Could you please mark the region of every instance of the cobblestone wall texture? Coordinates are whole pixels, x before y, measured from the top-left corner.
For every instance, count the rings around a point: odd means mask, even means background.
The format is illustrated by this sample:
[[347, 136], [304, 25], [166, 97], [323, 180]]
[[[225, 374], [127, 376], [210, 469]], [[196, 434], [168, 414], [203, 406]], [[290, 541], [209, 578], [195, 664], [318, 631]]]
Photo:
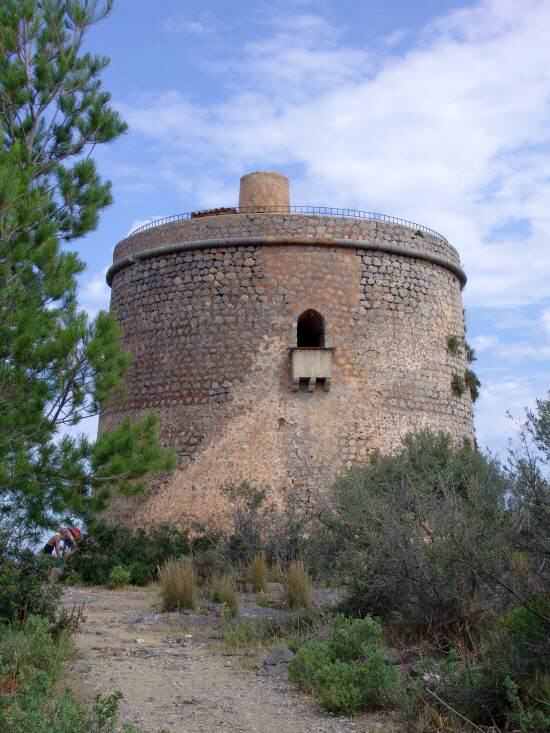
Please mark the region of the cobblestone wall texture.
[[[219, 215], [166, 224], [121, 241], [115, 249], [115, 263], [131, 255], [168, 244], [214, 240], [215, 246], [194, 247], [129, 262], [112, 276], [112, 306], [122, 326], [125, 346], [134, 356], [125, 404], [112, 404], [100, 419], [100, 431], [114, 425], [124, 415], [137, 416], [153, 408], [160, 414], [162, 441], [177, 448], [179, 463], [173, 475], [152, 481], [150, 490], [137, 499], [114, 501], [112, 518], [141, 526], [166, 520], [187, 528], [193, 521], [222, 524], [226, 509], [220, 487], [223, 482], [245, 480], [270, 484], [281, 503], [288, 488], [308, 496], [323, 493], [341, 468], [366, 462], [373, 450], [393, 451], [407, 432], [428, 428], [450, 432], [454, 439], [473, 438], [471, 401], [467, 392], [458, 398], [451, 391], [452, 376], [466, 369], [464, 353], [454, 356], [447, 352], [447, 336], [464, 334], [460, 281], [456, 274], [443, 266], [411, 256], [333, 244], [337, 238], [391, 245], [438, 255], [458, 265], [458, 253], [444, 241], [396, 224], [325, 216], [257, 213]], [[331, 389], [327, 392], [318, 384], [314, 392], [290, 390], [289, 347], [296, 344], [297, 318], [307, 309], [316, 309], [325, 319], [326, 345], [334, 347]], [[267, 243], [223, 244], [223, 239], [266, 237]]]

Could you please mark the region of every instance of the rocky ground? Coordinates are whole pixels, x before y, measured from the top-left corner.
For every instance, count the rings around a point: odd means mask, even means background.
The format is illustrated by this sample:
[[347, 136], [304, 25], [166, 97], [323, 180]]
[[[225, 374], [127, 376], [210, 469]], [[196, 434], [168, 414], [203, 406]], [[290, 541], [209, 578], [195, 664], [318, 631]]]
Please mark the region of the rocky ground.
[[[216, 612], [160, 614], [155, 590], [149, 589], [116, 589], [71, 587], [64, 591], [64, 605], [68, 607], [84, 605], [86, 619], [76, 637], [77, 654], [68, 671], [75, 686], [89, 699], [97, 690], [107, 694], [120, 689], [124, 696], [121, 705], [121, 721], [137, 724], [145, 733], [190, 733], [224, 731], [235, 733], [397, 733], [401, 728], [386, 716], [368, 715], [352, 720], [328, 715], [286, 681], [286, 665], [290, 652], [282, 646], [262, 650], [230, 651], [221, 643], [220, 625], [222, 621]], [[253, 596], [241, 602], [241, 617], [276, 616], [287, 612], [255, 605]]]

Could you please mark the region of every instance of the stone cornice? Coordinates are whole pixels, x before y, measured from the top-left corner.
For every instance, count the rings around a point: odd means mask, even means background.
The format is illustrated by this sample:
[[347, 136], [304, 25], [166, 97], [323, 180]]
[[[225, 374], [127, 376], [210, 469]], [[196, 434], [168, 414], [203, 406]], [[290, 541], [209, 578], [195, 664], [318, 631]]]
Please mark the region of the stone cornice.
[[442, 267], [448, 270], [458, 278], [463, 288], [467, 280], [464, 270], [460, 266], [444, 257], [417, 249], [375, 240], [370, 241], [354, 239], [324, 238], [311, 239], [276, 236], [246, 236], [240, 237], [186, 241], [178, 242], [148, 249], [123, 257], [112, 265], [107, 272], [106, 277], [107, 285], [111, 285], [114, 275], [123, 269], [139, 261], [166, 255], [176, 254], [192, 250], [228, 247], [251, 246], [288, 246], [317, 247], [322, 246], [375, 251], [423, 260]]

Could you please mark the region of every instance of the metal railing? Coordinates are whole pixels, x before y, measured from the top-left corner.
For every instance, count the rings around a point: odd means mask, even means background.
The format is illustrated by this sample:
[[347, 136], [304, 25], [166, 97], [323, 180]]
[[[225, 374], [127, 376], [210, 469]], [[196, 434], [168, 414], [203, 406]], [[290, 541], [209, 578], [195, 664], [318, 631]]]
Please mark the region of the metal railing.
[[289, 214], [311, 214], [325, 216], [347, 217], [396, 224], [407, 227], [416, 231], [428, 234], [448, 244], [447, 239], [437, 231], [420, 224], [388, 215], [351, 209], [338, 208], [319, 206], [288, 206], [284, 207], [268, 206], [240, 207], [236, 206], [182, 213], [156, 220], [143, 225], [134, 230], [128, 237], [132, 237], [144, 231], [173, 222], [218, 215], [252, 213]]

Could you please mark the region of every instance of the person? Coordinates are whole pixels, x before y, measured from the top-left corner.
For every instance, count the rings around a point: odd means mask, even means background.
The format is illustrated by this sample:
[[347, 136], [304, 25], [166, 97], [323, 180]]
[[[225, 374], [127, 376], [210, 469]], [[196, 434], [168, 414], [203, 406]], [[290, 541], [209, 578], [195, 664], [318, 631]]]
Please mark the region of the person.
[[[67, 528], [59, 526], [56, 530], [56, 534], [49, 538], [43, 549], [43, 553], [50, 555], [55, 554], [56, 559], [59, 560], [66, 558], [76, 550], [76, 541], [80, 536], [80, 531], [77, 527]], [[60, 548], [63, 541], [63, 549]]]

